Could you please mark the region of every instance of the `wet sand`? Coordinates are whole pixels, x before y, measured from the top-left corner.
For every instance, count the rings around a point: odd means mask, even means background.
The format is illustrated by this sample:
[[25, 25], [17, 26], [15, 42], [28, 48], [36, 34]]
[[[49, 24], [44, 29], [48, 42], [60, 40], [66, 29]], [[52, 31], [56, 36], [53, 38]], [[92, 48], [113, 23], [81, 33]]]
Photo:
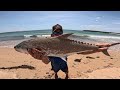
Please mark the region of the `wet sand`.
[[[69, 76], [69, 79], [120, 79], [120, 51], [113, 50], [109, 49], [108, 52], [109, 52], [111, 56], [105, 56], [102, 52], [86, 55], [79, 55], [75, 54], [68, 57]], [[44, 64], [41, 60], [37, 60], [32, 57], [31, 56], [26, 54], [20, 53], [16, 51], [12, 48], [2, 47], [0, 47], [0, 79], [54, 79], [54, 73], [55, 72], [51, 71], [51, 64]], [[65, 78], [65, 74], [61, 71], [60, 72], [59, 70], [58, 75], [61, 79], [63, 79]]]

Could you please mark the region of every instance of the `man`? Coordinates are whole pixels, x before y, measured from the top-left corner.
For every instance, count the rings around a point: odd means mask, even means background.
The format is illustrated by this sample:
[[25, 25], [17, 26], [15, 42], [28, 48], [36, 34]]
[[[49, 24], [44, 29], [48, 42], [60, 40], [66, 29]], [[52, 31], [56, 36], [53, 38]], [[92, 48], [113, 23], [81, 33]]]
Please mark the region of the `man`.
[[[62, 70], [66, 75], [65, 79], [68, 79], [68, 68], [67, 61], [67, 57], [66, 57], [63, 59], [59, 57], [49, 57], [49, 59], [51, 62], [52, 69], [50, 70], [53, 70], [55, 73], [55, 79], [59, 78], [58, 77], [57, 72], [60, 70]], [[52, 27], [52, 32], [51, 37], [53, 37], [58, 36], [63, 34], [63, 30], [61, 25], [57, 24]]]

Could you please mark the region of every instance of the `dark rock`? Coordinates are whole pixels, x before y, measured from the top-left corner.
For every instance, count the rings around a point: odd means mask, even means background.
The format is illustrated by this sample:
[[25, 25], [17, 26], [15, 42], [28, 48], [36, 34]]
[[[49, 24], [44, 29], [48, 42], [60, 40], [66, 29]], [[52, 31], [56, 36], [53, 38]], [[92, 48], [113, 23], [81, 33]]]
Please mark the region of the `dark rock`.
[[85, 72], [90, 73], [94, 71], [92, 70], [90, 70], [90, 69]]
[[112, 57], [109, 59], [114, 59]]
[[71, 66], [74, 67], [74, 65]]
[[76, 63], [73, 63], [73, 65], [76, 65]]
[[96, 58], [100, 58], [98, 55]]
[[86, 56], [86, 58], [95, 59], [94, 57]]
[[76, 59], [73, 61], [77, 62], [81, 62], [81, 59]]
[[107, 64], [112, 65], [113, 65], [115, 64], [109, 63]]
[[46, 74], [49, 74], [49, 72], [46, 72]]
[[36, 38], [37, 36], [37, 35], [33, 35], [29, 37]]

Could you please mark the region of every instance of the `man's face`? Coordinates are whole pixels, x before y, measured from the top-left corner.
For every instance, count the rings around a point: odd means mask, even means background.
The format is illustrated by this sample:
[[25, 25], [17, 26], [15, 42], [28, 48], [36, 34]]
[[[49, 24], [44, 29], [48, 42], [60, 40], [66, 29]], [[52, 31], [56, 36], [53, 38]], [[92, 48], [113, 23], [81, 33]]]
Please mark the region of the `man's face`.
[[59, 29], [54, 30], [57, 32], [58, 32], [62, 31]]

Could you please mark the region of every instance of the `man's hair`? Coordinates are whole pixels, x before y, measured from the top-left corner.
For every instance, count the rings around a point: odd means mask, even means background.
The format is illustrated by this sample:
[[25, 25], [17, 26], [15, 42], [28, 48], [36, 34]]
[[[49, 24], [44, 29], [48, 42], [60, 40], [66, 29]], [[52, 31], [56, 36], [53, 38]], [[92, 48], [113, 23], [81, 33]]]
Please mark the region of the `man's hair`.
[[59, 29], [63, 32], [62, 26], [58, 24], [57, 24], [52, 27], [53, 32], [55, 29]]

